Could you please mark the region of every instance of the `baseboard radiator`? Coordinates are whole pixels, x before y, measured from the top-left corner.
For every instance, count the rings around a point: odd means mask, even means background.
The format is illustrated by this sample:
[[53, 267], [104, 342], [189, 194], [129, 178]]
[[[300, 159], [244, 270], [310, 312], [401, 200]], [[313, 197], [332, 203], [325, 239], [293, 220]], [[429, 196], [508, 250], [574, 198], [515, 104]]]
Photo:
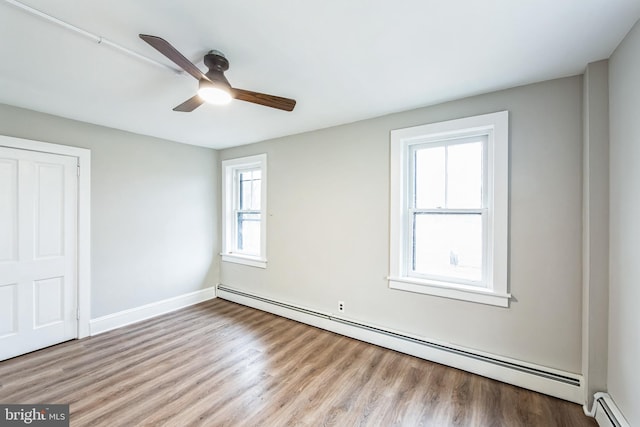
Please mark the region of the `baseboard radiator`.
[[578, 403], [583, 404], [582, 393], [582, 376], [502, 358], [496, 356], [436, 342], [348, 319], [249, 293], [220, 284], [217, 288], [217, 296], [223, 299], [246, 305], [367, 342], [474, 373]]
[[590, 412], [584, 411], [589, 415], [595, 418], [600, 427], [629, 427], [630, 425], [626, 420], [612, 398], [608, 393], [596, 393], [594, 396], [594, 401], [592, 410]]

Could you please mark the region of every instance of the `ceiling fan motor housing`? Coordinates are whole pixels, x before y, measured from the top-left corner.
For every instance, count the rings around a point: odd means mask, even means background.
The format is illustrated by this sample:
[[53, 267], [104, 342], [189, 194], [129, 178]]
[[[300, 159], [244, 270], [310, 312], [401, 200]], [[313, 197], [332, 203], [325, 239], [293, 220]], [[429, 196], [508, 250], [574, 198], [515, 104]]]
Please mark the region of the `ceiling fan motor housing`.
[[224, 71], [228, 70], [229, 66], [229, 63], [225, 56], [220, 51], [213, 50], [204, 55], [204, 64], [208, 67], [209, 71], [204, 75], [208, 78], [213, 82], [217, 83], [221, 83], [230, 88], [231, 86], [230, 84], [224, 75]]

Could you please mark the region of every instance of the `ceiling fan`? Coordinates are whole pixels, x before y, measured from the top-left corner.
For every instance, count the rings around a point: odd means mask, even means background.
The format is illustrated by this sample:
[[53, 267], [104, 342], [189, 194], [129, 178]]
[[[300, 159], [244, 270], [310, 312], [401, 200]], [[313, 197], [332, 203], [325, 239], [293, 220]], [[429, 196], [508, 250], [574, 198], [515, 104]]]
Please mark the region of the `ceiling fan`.
[[228, 103], [233, 99], [249, 102], [286, 111], [292, 111], [296, 104], [296, 100], [246, 90], [233, 88], [223, 74], [229, 67], [229, 62], [221, 52], [213, 50], [204, 56], [204, 63], [209, 69], [205, 74], [164, 39], [151, 35], [139, 34], [139, 37], [157, 50], [181, 68], [199, 81], [198, 94], [172, 109], [175, 111], [190, 112], [206, 102], [219, 105]]

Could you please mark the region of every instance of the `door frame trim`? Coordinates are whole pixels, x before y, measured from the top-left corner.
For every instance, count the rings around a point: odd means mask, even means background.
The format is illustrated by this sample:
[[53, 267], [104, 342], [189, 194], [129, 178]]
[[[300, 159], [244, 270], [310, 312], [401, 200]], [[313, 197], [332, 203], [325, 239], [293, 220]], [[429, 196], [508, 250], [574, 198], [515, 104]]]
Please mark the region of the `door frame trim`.
[[77, 159], [79, 168], [78, 189], [77, 246], [77, 291], [78, 325], [77, 338], [83, 338], [90, 335], [91, 303], [91, 246], [90, 241], [91, 221], [91, 151], [88, 149], [0, 135], [0, 146], [17, 149], [69, 156]]

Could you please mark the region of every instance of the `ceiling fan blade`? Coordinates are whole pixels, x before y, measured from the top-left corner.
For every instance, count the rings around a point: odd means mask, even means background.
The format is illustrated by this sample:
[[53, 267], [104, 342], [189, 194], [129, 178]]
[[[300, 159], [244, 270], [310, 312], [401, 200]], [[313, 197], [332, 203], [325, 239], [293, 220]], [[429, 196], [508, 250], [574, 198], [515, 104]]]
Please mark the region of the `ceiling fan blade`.
[[232, 88], [232, 93], [235, 99], [236, 99], [282, 110], [288, 111], [292, 111], [296, 105], [296, 101], [292, 99], [275, 96], [236, 88]]
[[196, 95], [179, 105], [173, 108], [173, 111], [186, 112], [190, 112], [194, 110], [205, 102], [204, 100], [197, 95]]
[[198, 80], [202, 78], [206, 78], [199, 68], [197, 67], [169, 43], [165, 40], [159, 37], [145, 34], [139, 34], [139, 37], [157, 50], [181, 68]]

